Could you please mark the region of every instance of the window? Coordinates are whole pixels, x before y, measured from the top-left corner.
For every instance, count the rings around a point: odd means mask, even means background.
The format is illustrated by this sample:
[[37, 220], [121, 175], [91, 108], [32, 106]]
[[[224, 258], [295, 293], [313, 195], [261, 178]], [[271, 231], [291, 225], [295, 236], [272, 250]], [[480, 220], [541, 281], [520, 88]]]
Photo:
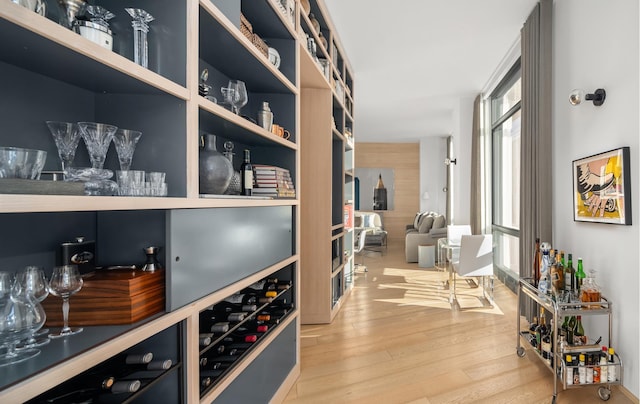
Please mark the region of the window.
[[520, 193], [519, 186], [520, 180], [521, 114], [521, 74], [520, 65], [518, 61], [515, 66], [510, 70], [491, 96], [490, 101], [492, 160], [492, 228], [495, 245], [494, 263], [498, 270], [513, 278], [517, 278], [519, 271], [519, 225]]

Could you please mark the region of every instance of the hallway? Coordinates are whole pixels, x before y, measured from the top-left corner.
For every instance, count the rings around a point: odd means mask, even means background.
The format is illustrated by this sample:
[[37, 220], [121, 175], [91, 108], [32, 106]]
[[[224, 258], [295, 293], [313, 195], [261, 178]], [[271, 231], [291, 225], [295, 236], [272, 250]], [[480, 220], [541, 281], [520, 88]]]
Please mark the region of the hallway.
[[[303, 325], [301, 335], [301, 375], [287, 397], [286, 403], [419, 403], [423, 404], [452, 403], [551, 403], [553, 376], [530, 351], [523, 359], [516, 356], [516, 296], [497, 280], [495, 287], [496, 308], [484, 307], [471, 288], [462, 282], [458, 282], [461, 310], [452, 311], [447, 300], [449, 292], [441, 287], [445, 274], [432, 269], [420, 269], [417, 264], [407, 264], [404, 260], [404, 244], [390, 244], [387, 255], [371, 254], [364, 259], [369, 272], [357, 272], [355, 288], [331, 325]], [[594, 386], [562, 391], [560, 385], [557, 403], [601, 403]], [[614, 388], [609, 403], [634, 403], [620, 391]]]

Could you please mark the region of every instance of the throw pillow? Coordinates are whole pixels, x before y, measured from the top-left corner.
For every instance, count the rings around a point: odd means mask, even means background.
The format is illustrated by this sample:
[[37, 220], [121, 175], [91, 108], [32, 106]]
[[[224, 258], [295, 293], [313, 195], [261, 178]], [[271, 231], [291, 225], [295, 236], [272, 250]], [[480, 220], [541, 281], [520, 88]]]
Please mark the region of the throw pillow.
[[415, 229], [419, 229], [419, 221], [422, 215], [421, 211], [420, 213], [419, 211], [414, 218], [413, 225], [413, 226]]
[[419, 233], [428, 233], [431, 229], [434, 223], [434, 218], [431, 216], [426, 216], [421, 222], [419, 229]]
[[441, 228], [445, 227], [445, 217], [441, 215], [439, 215], [434, 219], [433, 228]]
[[363, 227], [367, 228], [374, 227], [375, 227], [375, 218], [373, 214], [365, 214], [367, 215], [363, 215]]

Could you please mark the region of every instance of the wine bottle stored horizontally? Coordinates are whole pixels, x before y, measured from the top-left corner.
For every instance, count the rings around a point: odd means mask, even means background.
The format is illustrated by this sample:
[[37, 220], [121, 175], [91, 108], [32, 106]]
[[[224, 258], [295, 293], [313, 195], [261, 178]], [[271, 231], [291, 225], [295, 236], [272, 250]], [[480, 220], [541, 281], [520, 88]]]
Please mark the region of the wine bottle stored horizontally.
[[252, 196], [254, 178], [253, 171], [253, 167], [251, 163], [250, 155], [250, 151], [246, 148], [244, 151], [244, 160], [242, 164], [240, 169], [241, 183], [241, 191], [242, 195], [248, 196]]

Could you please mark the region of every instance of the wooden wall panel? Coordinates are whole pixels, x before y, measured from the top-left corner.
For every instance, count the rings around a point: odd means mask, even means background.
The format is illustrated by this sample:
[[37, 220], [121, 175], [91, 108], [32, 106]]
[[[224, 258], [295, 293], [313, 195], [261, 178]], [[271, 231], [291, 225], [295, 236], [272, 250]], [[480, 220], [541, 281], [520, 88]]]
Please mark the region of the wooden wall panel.
[[419, 194], [420, 190], [419, 173], [419, 153], [420, 147], [418, 143], [365, 143], [357, 142], [355, 146], [355, 168], [390, 168], [394, 170], [394, 181], [395, 185], [394, 196], [394, 210], [383, 211], [384, 226], [388, 233], [388, 239], [395, 241], [404, 241], [405, 230], [406, 224], [411, 223], [420, 206]]

